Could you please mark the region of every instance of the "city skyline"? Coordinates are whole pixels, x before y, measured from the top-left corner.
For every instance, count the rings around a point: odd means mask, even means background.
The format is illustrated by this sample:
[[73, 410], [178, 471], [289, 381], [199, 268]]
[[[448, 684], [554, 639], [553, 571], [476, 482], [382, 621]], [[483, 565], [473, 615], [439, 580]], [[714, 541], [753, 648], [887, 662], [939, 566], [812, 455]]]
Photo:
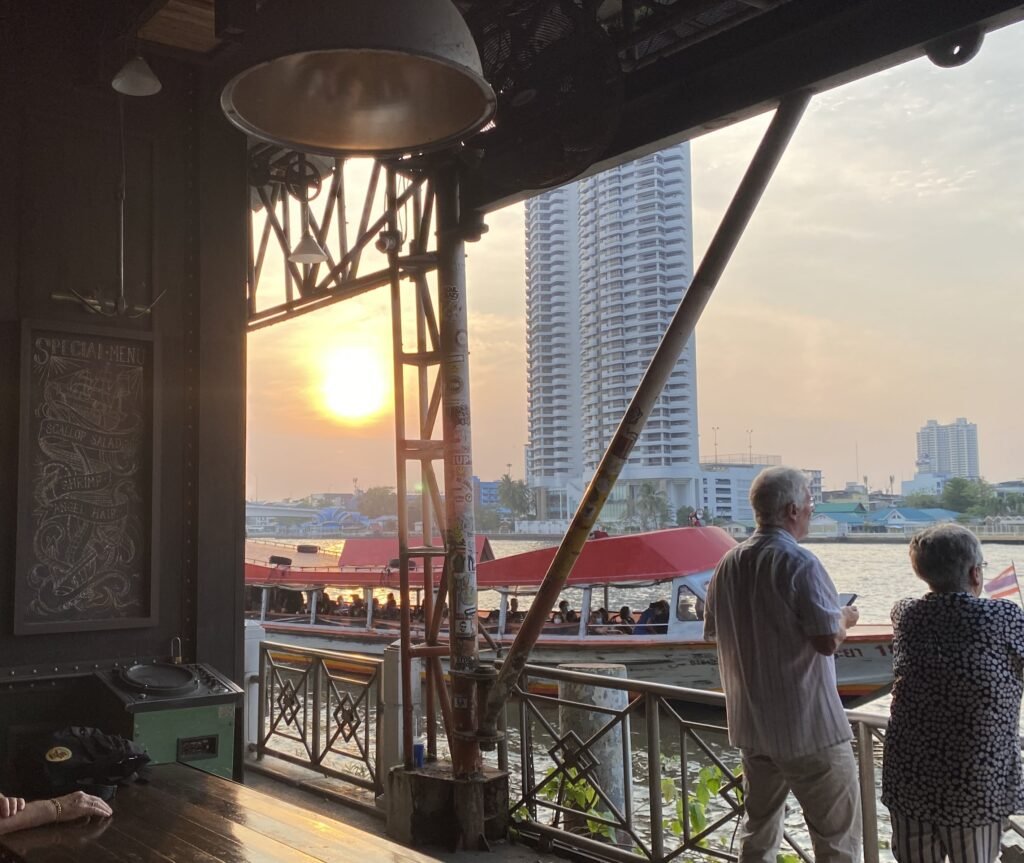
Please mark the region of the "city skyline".
[[[828, 489], [867, 476], [874, 487], [914, 476], [914, 433], [928, 417], [944, 423], [965, 415], [978, 425], [981, 475], [991, 482], [1019, 478], [1024, 472], [1016, 437], [1024, 415], [1014, 388], [1024, 310], [1018, 300], [1024, 220], [1019, 205], [1024, 183], [1024, 27], [990, 33], [978, 57], [959, 69], [939, 69], [921, 59], [816, 97], [697, 329], [700, 453], [711, 456], [714, 429], [720, 452], [778, 452], [786, 463], [822, 468]], [[314, 403], [319, 361], [309, 350], [355, 334], [389, 357], [387, 297], [380, 293], [254, 334], [250, 339], [249, 490], [263, 497], [286, 497], [312, 490], [350, 490], [353, 476], [362, 486], [394, 484], [393, 422], [386, 414], [356, 427], [326, 418]], [[502, 475], [511, 463], [513, 477], [524, 477], [526, 404], [523, 205], [488, 214], [489, 234], [468, 249], [475, 472], [484, 479]], [[695, 261], [700, 257], [768, 119], [765, 115], [692, 141]]]

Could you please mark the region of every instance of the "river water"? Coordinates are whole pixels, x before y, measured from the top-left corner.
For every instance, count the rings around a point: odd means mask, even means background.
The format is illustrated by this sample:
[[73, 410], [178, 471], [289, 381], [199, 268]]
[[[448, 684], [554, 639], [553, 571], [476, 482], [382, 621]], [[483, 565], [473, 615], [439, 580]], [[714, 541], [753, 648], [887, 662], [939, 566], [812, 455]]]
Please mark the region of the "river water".
[[[910, 566], [907, 546], [902, 544], [819, 543], [806, 546], [819, 558], [841, 592], [850, 592], [859, 595], [856, 601], [863, 623], [888, 623], [891, 606], [900, 598], [926, 593], [926, 586], [914, 574]], [[1024, 544], [982, 544], [987, 563], [986, 578], [994, 577], [1013, 561], [1024, 563]], [[490, 541], [495, 555], [501, 557], [555, 544], [559, 541], [534, 541], [498, 539]], [[497, 598], [483, 594], [480, 602], [482, 608]], [[571, 591], [566, 593], [572, 604], [577, 607], [579, 591], [573, 596]], [[658, 588], [651, 588], [653, 598], [659, 598]], [[617, 607], [614, 590], [611, 605]], [[522, 600], [519, 607], [526, 607]]]

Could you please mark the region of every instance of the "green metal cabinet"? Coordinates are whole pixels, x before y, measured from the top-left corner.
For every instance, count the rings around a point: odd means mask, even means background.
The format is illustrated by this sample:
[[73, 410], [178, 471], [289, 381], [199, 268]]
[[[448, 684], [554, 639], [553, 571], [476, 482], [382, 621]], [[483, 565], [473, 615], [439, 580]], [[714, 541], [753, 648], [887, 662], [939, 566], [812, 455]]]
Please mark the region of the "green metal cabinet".
[[224, 778], [233, 778], [235, 708], [234, 704], [215, 704], [203, 706], [147, 711], [134, 714], [133, 739], [145, 747], [154, 764], [182, 762]]

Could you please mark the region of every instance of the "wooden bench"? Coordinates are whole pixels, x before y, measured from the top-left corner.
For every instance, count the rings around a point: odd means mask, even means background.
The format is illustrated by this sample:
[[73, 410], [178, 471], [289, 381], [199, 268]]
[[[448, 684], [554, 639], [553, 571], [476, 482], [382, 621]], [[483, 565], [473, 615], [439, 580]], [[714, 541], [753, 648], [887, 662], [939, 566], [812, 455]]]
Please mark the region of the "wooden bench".
[[266, 794], [183, 765], [169, 764], [152, 768], [148, 782], [120, 787], [112, 804], [114, 816], [101, 822], [49, 825], [0, 837], [0, 861], [23, 863], [241, 863], [365, 863], [370, 860], [385, 859], [397, 863], [437, 863], [431, 858], [379, 837], [284, 802]]

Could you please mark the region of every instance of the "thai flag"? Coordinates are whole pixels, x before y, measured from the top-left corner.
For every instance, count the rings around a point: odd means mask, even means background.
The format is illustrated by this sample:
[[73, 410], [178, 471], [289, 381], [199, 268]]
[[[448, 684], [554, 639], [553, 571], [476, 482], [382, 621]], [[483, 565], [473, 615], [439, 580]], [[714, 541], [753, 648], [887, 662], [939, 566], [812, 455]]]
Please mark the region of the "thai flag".
[[1012, 562], [1006, 569], [984, 584], [983, 588], [986, 595], [992, 598], [1005, 598], [1015, 595], [1020, 596], [1020, 590], [1014, 565]]

